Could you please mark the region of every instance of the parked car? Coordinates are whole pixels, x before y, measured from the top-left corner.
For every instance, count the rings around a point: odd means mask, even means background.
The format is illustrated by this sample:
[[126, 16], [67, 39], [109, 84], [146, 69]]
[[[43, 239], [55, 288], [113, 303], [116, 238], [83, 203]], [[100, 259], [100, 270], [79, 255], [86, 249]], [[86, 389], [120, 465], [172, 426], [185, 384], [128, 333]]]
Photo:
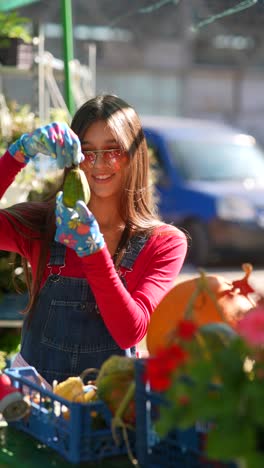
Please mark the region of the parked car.
[[143, 117], [142, 121], [149, 148], [151, 161], [154, 171], [159, 201], [160, 214], [164, 220], [186, 230], [190, 237], [189, 258], [195, 265], [204, 265], [214, 259], [236, 257], [241, 262], [264, 258], [264, 152], [251, 135], [247, 135], [224, 124], [208, 121], [181, 118]]

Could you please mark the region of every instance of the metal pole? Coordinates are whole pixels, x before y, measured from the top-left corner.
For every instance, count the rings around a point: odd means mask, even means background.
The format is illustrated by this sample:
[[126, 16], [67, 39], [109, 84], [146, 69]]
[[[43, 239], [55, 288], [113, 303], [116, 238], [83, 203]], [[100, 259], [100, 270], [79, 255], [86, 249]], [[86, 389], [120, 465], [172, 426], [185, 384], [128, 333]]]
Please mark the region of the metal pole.
[[70, 63], [73, 59], [73, 42], [72, 19], [72, 7], [71, 0], [61, 0], [61, 11], [63, 31], [64, 60], [64, 74], [65, 78], [64, 81], [65, 97], [65, 101], [71, 115], [73, 115], [75, 109], [73, 97], [71, 89]]
[[38, 41], [38, 61], [39, 59], [38, 66], [38, 110], [40, 122], [42, 125], [47, 117], [47, 112], [45, 112], [45, 66], [43, 62], [44, 60], [45, 44], [44, 28], [43, 23], [39, 24]]
[[89, 66], [91, 76], [91, 80], [90, 91], [91, 97], [94, 97], [96, 93], [96, 44], [92, 43], [94, 44], [89, 44], [88, 54], [89, 60], [88, 64]]

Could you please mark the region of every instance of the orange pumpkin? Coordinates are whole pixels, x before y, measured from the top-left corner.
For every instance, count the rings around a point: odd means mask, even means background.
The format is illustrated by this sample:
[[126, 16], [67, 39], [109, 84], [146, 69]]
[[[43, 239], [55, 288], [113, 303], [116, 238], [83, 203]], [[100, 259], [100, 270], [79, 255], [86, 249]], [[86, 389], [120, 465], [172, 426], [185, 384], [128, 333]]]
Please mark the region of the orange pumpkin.
[[171, 289], [156, 308], [151, 316], [146, 339], [147, 348], [150, 354], [154, 355], [158, 349], [169, 344], [171, 334], [176, 327], [178, 322], [184, 318], [194, 320], [198, 327], [209, 323], [224, 322], [235, 328], [238, 318], [254, 306], [252, 299], [247, 295], [254, 291], [248, 283], [248, 279], [253, 267], [249, 264], [245, 264], [241, 266], [245, 272], [245, 277], [241, 280], [231, 282], [222, 276], [216, 275], [207, 275], [203, 272], [198, 276], [179, 283]]

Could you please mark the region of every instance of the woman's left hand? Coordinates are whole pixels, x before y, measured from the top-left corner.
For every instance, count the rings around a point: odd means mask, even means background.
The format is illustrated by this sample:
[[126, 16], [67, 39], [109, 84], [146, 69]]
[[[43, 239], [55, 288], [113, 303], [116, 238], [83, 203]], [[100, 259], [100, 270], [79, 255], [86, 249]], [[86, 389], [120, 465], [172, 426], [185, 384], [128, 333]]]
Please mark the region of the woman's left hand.
[[93, 214], [89, 210], [83, 201], [77, 201], [75, 207], [76, 208], [68, 208], [63, 203], [63, 192], [58, 192], [56, 199], [56, 225], [57, 227], [55, 237], [56, 241], [63, 244], [76, 251], [77, 255], [81, 257], [93, 254], [100, 250], [104, 245], [104, 238], [100, 231], [99, 226]]

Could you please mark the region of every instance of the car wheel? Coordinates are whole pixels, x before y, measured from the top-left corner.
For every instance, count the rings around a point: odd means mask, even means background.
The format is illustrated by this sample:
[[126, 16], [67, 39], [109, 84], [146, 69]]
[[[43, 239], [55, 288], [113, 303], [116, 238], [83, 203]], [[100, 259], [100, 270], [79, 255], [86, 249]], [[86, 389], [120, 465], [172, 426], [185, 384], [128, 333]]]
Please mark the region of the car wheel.
[[196, 266], [202, 266], [207, 265], [210, 259], [210, 253], [211, 249], [207, 231], [205, 226], [201, 223], [197, 221], [192, 221], [185, 225], [185, 230], [188, 236], [188, 246], [189, 244], [187, 255], [187, 260]]

